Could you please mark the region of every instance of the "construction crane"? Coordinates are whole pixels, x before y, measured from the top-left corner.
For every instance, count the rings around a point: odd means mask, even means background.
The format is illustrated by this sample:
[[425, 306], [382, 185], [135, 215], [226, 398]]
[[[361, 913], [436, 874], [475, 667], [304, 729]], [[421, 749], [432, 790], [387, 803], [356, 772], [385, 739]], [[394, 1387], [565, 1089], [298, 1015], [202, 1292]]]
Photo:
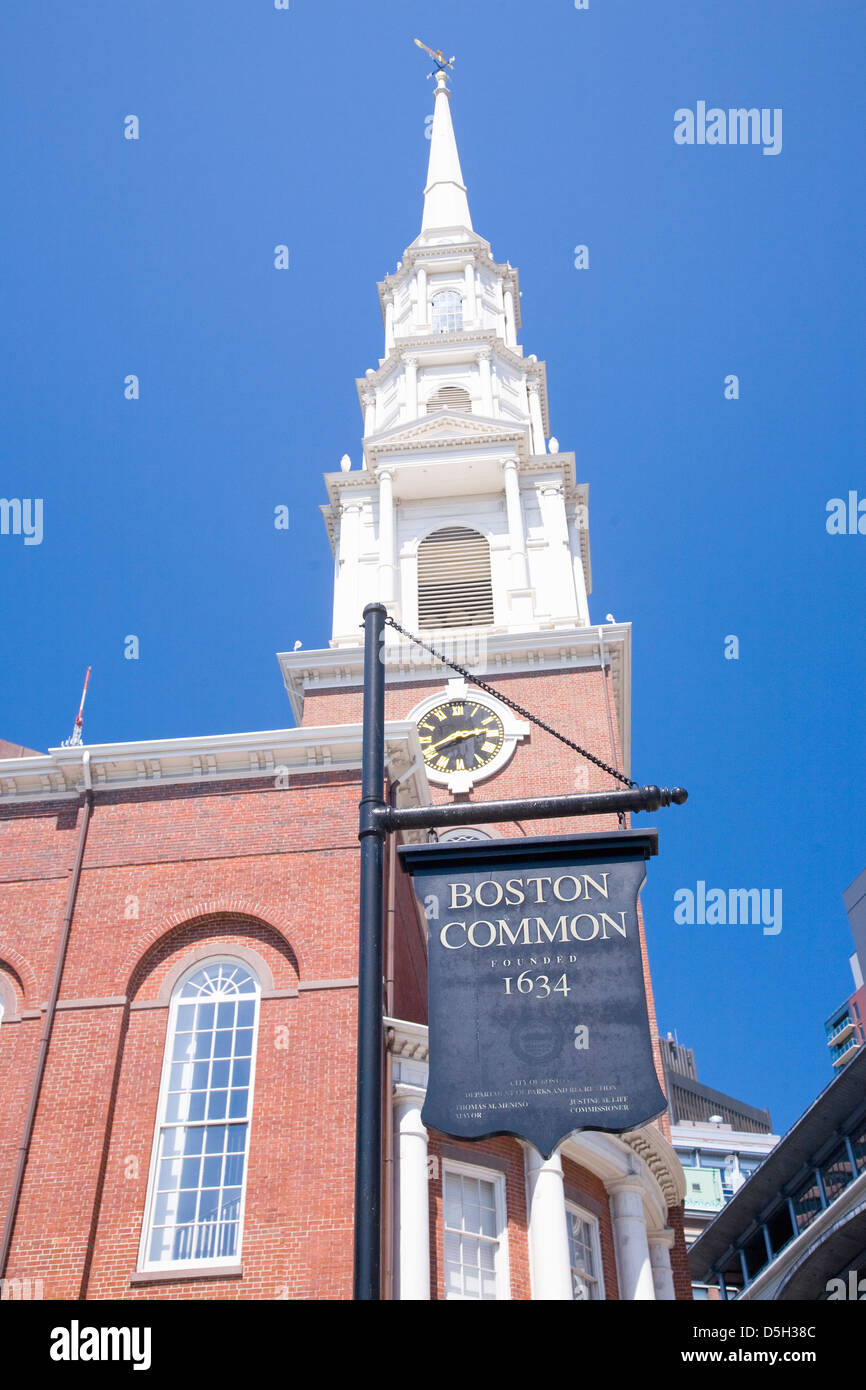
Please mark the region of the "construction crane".
[[83, 711], [91, 672], [91, 668], [88, 667], [85, 678], [79, 710], [75, 720], [72, 734], [69, 739], [63, 741], [61, 746], [66, 747], [73, 747], [78, 746], [82, 743]]

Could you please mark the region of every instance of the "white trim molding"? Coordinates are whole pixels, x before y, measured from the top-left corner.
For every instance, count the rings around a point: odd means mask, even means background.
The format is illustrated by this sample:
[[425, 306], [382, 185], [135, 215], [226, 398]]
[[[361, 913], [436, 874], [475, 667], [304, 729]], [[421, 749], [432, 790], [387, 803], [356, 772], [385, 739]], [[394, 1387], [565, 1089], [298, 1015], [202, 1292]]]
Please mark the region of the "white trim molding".
[[[508, 1248], [508, 1224], [505, 1175], [501, 1171], [485, 1167], [483, 1162], [460, 1161], [445, 1157], [442, 1162], [442, 1227], [443, 1241], [442, 1262], [445, 1281], [445, 1299], [460, 1299], [462, 1295], [448, 1294], [445, 1247], [449, 1230], [447, 1223], [447, 1204], [446, 1187], [448, 1175], [457, 1178], [466, 1178], [490, 1183], [493, 1187], [497, 1233], [494, 1260], [495, 1297], [497, 1301], [508, 1301], [512, 1298]], [[476, 1235], [472, 1232], [467, 1232], [471, 1239]]]
[[[276, 789], [290, 785], [291, 778], [316, 773], [360, 770], [362, 753], [362, 727], [360, 723], [295, 729], [53, 749], [44, 755], [0, 760], [0, 804], [77, 798], [86, 787], [83, 755], [87, 756], [94, 791], [272, 778]], [[430, 794], [417, 733], [410, 720], [386, 723], [386, 758], [390, 778], [400, 781], [398, 805], [430, 805]]]

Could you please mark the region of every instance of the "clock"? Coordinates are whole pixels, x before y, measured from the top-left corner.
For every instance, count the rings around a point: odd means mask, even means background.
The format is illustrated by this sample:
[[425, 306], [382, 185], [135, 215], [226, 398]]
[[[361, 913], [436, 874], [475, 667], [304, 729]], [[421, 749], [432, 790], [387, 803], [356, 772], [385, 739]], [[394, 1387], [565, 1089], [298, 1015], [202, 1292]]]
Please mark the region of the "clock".
[[431, 783], [447, 786], [453, 794], [469, 792], [475, 782], [495, 775], [509, 762], [518, 741], [529, 734], [529, 724], [515, 718], [510, 708], [495, 697], [475, 688], [464, 679], [451, 679], [439, 692], [428, 696], [411, 711], [408, 717], [415, 725], [428, 778]]
[[435, 705], [417, 721], [417, 725], [422, 752], [427, 767], [441, 774], [477, 773], [486, 768], [502, 750], [505, 735], [502, 721], [498, 714], [482, 701], [474, 699], [470, 697], [448, 698]]

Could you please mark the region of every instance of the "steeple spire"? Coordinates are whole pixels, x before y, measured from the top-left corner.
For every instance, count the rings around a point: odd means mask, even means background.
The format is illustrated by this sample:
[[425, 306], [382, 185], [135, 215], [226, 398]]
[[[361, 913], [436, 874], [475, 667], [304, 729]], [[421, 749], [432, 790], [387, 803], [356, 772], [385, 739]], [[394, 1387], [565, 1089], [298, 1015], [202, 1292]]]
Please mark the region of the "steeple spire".
[[424, 208], [422, 226], [422, 234], [448, 228], [463, 228], [472, 233], [472, 225], [450, 112], [450, 95], [444, 70], [440, 67], [436, 72], [436, 91], [427, 182], [424, 192]]

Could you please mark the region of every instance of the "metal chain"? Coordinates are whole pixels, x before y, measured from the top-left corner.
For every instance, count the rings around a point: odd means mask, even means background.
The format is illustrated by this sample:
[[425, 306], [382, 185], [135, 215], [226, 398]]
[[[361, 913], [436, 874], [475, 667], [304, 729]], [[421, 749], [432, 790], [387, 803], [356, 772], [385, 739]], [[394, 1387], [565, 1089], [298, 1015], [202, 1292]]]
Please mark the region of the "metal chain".
[[449, 659], [403, 627], [390, 616], [386, 616], [386, 623], [467, 679], [474, 686], [501, 701], [530, 722], [539, 727], [626, 786], [633, 788], [639, 784], [627, 777], [619, 771], [560, 733], [509, 698], [500, 691], [480, 680], [470, 672]]

